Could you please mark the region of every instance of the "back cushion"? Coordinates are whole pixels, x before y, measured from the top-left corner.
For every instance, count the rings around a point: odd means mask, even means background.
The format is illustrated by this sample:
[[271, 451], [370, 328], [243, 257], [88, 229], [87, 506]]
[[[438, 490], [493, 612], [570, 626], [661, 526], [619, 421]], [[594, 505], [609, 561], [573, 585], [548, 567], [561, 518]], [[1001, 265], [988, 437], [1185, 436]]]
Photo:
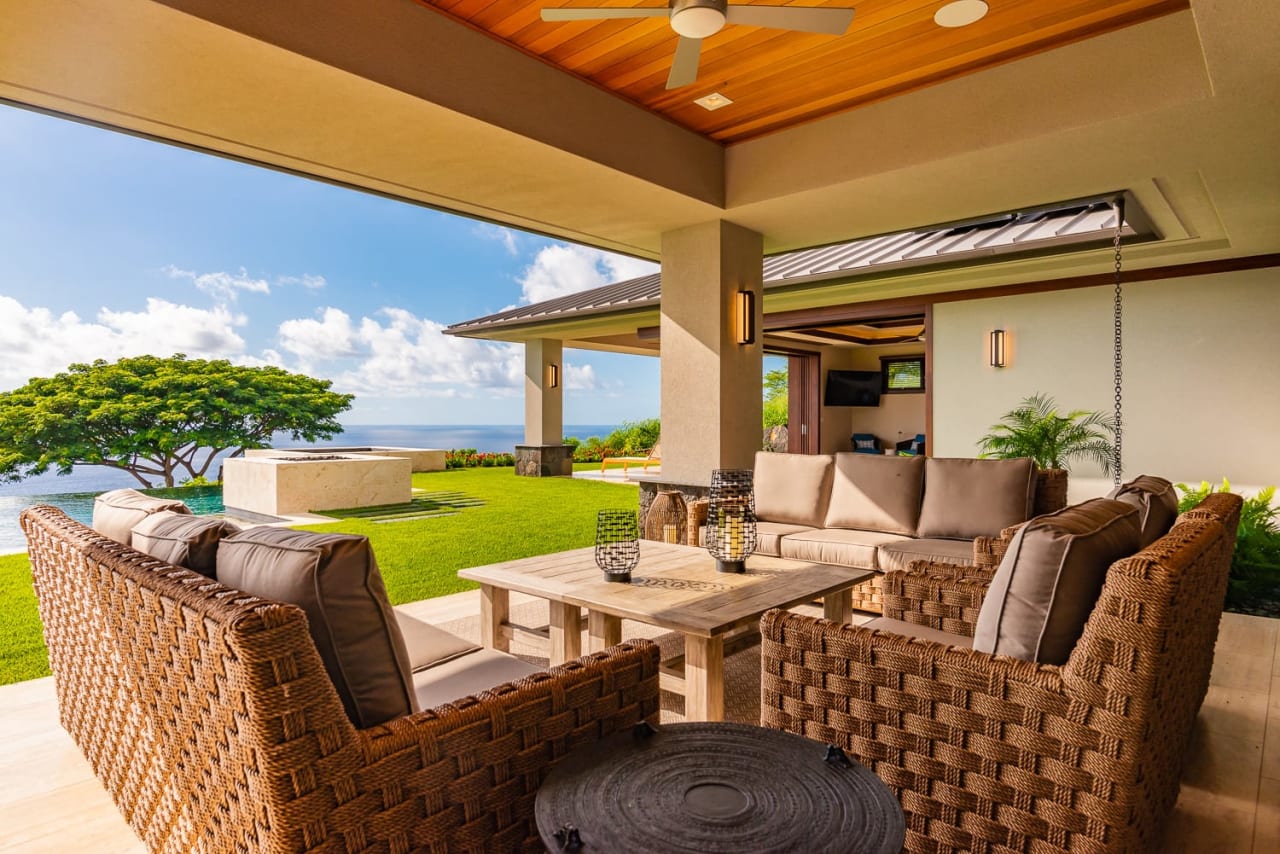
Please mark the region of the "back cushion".
[[259, 526], [222, 541], [217, 552], [217, 580], [223, 584], [251, 594], [299, 606], [306, 612], [311, 636], [352, 723], [363, 729], [416, 711], [409, 656], [367, 537], [306, 532]]
[[133, 548], [166, 563], [187, 568], [211, 578], [216, 577], [216, 558], [219, 542], [223, 539], [240, 533], [242, 529], [227, 520], [211, 516], [198, 516], [179, 514], [169, 511], [163, 511], [147, 516], [132, 529]]
[[154, 498], [136, 490], [125, 488], [102, 493], [95, 498], [92, 527], [98, 533], [127, 546], [132, 545], [132, 528], [149, 515], [162, 511], [191, 515], [190, 509], [180, 500]]
[[1025, 521], [1030, 517], [1035, 493], [1036, 467], [1030, 458], [1006, 460], [926, 458], [924, 494], [917, 535], [923, 538], [957, 538], [970, 539], [980, 536], [997, 536], [1002, 529]]
[[1167, 533], [1178, 516], [1178, 498], [1171, 482], [1162, 478], [1143, 475], [1114, 489], [1107, 497], [1133, 505], [1138, 510], [1141, 533], [1141, 547], [1144, 548]]
[[760, 520], [814, 527], [821, 527], [826, 514], [831, 485], [833, 456], [758, 452], [755, 459], [754, 478], [754, 490], [757, 516]]
[[1110, 564], [1139, 551], [1140, 535], [1137, 508], [1121, 501], [1098, 498], [1032, 519], [1017, 532], [996, 572], [981, 607], [975, 628], [974, 649], [1047, 664], [1064, 665], [1076, 644], [1097, 599]]
[[919, 520], [926, 462], [923, 457], [900, 457], [842, 452], [836, 454], [831, 495], [824, 526], [828, 528], [844, 528], [876, 531], [914, 536]]

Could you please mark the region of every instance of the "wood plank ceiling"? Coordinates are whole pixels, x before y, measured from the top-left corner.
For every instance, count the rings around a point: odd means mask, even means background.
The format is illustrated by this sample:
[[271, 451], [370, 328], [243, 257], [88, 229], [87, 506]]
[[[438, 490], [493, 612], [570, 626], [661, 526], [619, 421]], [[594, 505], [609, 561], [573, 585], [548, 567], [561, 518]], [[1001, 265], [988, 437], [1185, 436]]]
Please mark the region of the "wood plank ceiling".
[[[1176, 11], [1188, 8], [1189, 0], [989, 0], [990, 11], [980, 22], [959, 29], [937, 27], [932, 17], [944, 0], [746, 0], [764, 5], [855, 7], [854, 22], [846, 34], [839, 37], [730, 25], [704, 41], [697, 83], [667, 92], [665, 85], [677, 39], [666, 18], [548, 23], [539, 18], [543, 6], [663, 7], [661, 0], [417, 0], [421, 3], [720, 142], [731, 144]], [[692, 102], [715, 91], [734, 102], [711, 113]]]

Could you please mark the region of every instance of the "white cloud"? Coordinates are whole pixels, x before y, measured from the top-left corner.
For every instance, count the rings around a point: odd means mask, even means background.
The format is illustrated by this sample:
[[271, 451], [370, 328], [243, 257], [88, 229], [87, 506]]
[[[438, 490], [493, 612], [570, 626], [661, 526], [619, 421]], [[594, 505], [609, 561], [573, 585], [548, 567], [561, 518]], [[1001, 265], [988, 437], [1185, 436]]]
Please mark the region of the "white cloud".
[[253, 293], [270, 294], [270, 284], [264, 279], [253, 279], [242, 266], [238, 274], [223, 272], [199, 273], [178, 268], [172, 264], [164, 267], [164, 272], [172, 278], [190, 280], [197, 288], [220, 302], [231, 302], [236, 300], [240, 291]]
[[577, 245], [558, 244], [542, 248], [518, 280], [522, 288], [523, 303], [534, 303], [657, 272], [659, 264]]
[[[495, 396], [517, 396], [523, 391], [524, 349], [519, 345], [458, 338], [443, 334], [444, 325], [399, 308], [386, 308], [356, 321], [338, 308], [324, 308], [316, 318], [288, 320], [279, 326], [277, 350], [263, 351], [266, 360], [289, 354], [299, 370], [331, 377], [340, 390], [378, 397], [468, 397], [479, 390]], [[593, 388], [596, 379], [590, 365], [566, 367], [566, 387]]]
[[477, 236], [502, 243], [508, 254], [516, 257], [519, 253], [517, 233], [509, 228], [487, 223], [478, 223], [473, 231]]
[[235, 329], [246, 325], [246, 318], [223, 307], [200, 309], [150, 297], [144, 311], [114, 311], [104, 308], [99, 311], [95, 322], [85, 321], [72, 311], [57, 315], [42, 307], [27, 307], [15, 299], [0, 294], [0, 316], [6, 319], [0, 326], [0, 388], [7, 390], [23, 385], [32, 377], [54, 375], [73, 363], [146, 354], [168, 356], [181, 352], [193, 357], [222, 358], [242, 358], [246, 343]]
[[598, 387], [597, 380], [594, 369], [589, 363], [581, 366], [569, 363], [565, 363], [565, 388], [569, 391], [595, 391]]
[[308, 290], [316, 290], [323, 289], [327, 284], [325, 277], [320, 275], [307, 274], [303, 274], [299, 276], [281, 276], [277, 277], [277, 283], [281, 285], [299, 285]]

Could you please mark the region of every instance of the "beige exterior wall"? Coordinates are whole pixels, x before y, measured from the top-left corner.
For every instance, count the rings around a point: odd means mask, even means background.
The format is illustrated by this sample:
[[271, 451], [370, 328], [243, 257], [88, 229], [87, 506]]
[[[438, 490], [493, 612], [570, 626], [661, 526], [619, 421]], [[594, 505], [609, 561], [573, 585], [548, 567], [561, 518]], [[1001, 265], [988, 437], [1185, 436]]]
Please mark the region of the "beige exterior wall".
[[[560, 444], [563, 437], [563, 394], [565, 378], [562, 341], [553, 339], [535, 339], [525, 343], [526, 363], [524, 397], [525, 407], [525, 445]], [[548, 371], [553, 364], [558, 375], [556, 388], [548, 387]]]
[[[1242, 487], [1280, 483], [1280, 269], [1274, 268], [1125, 285], [1124, 460], [1126, 478], [1149, 472], [1178, 481], [1220, 480], [1224, 475]], [[1112, 290], [1104, 287], [935, 305], [934, 311], [934, 421], [937, 442], [931, 452], [941, 456], [973, 456], [980, 436], [1022, 398], [1036, 392], [1052, 394], [1063, 407], [1110, 411], [1112, 407]], [[1079, 462], [1073, 472], [1072, 501], [1104, 492], [1109, 486], [1095, 466]], [[988, 365], [987, 336], [992, 328], [1005, 328], [1009, 335], [1009, 366], [999, 370]]]

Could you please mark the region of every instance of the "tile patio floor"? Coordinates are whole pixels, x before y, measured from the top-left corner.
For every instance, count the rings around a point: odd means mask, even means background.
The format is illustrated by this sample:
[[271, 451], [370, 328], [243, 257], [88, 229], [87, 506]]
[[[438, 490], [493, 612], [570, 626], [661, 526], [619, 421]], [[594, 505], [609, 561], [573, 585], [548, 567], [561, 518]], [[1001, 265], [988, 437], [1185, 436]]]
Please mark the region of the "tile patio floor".
[[[1227, 613], [1223, 618], [1209, 692], [1200, 714], [1178, 804], [1168, 830], [1164, 851], [1201, 853], [1280, 852], [1280, 621]], [[8, 747], [0, 757], [0, 851], [33, 854], [78, 851], [133, 853], [144, 851], [59, 724], [51, 678], [0, 687], [0, 737]], [[439, 624], [476, 616], [479, 610], [477, 590], [405, 606], [416, 616]], [[529, 600], [513, 596], [513, 606]]]

